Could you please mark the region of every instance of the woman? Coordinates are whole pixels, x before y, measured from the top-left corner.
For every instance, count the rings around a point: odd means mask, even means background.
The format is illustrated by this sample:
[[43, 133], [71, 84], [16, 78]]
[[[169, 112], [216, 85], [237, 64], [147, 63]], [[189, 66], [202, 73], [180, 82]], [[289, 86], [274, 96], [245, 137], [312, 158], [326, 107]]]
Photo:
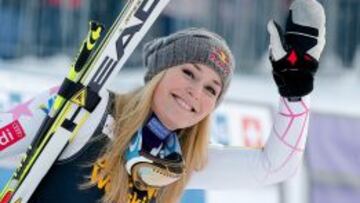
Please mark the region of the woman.
[[[295, 172], [300, 163], [305, 145], [309, 111], [309, 94], [313, 88], [313, 77], [317, 68], [319, 58], [325, 43], [325, 17], [321, 5], [313, 0], [297, 0], [292, 4], [285, 36], [273, 20], [267, 25], [270, 36], [270, 57], [273, 67], [273, 75], [281, 96], [279, 112], [276, 116], [272, 133], [265, 147], [260, 149], [227, 150], [213, 149], [208, 150], [209, 117], [216, 107], [220, 104], [232, 77], [235, 65], [231, 51], [221, 37], [207, 30], [194, 28], [183, 30], [166, 37], [156, 39], [146, 44], [144, 50], [144, 61], [147, 69], [144, 86], [131, 92], [121, 95], [103, 92], [101, 101], [88, 122], [65, 150], [38, 187], [29, 202], [95, 202], [100, 199], [104, 202], [149, 202], [172, 203], [178, 201], [186, 185], [191, 187], [206, 188], [250, 186], [259, 186], [283, 181]], [[48, 93], [27, 103], [33, 115], [15, 118], [23, 128], [26, 136], [5, 147], [1, 155], [5, 156], [22, 150], [20, 146], [27, 146], [39, 122], [45, 115], [44, 108], [38, 108], [52, 96]], [[14, 119], [16, 109], [2, 116], [1, 126]], [[280, 40], [284, 35], [285, 41]]]

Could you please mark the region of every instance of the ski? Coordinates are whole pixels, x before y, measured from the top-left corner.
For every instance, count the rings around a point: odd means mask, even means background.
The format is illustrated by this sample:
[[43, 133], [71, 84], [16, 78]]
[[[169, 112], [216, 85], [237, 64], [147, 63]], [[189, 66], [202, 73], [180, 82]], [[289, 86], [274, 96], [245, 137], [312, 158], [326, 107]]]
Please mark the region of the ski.
[[100, 25], [94, 25], [90, 31], [90, 36], [84, 44], [76, 62], [72, 67], [67, 77], [60, 88], [58, 95], [50, 112], [45, 119], [37, 133], [36, 137], [28, 151], [25, 158], [15, 172], [1, 193], [0, 203], [17, 202], [27, 202], [42, 179], [61, 153], [77, 133], [101, 99], [99, 95], [122, 67], [142, 38], [170, 0], [130, 0], [126, 5], [100, 44], [91, 55], [91, 51], [96, 41], [96, 36], [99, 37], [102, 29]]
[[[44, 119], [32, 142], [24, 156], [20, 164], [13, 174], [11, 178], [6, 185], [1, 194], [1, 203], [5, 202], [9, 202], [13, 194], [17, 189], [27, 175], [30, 169], [35, 162], [39, 155], [42, 151], [47, 142], [51, 136], [46, 134], [57, 115], [61, 110], [64, 106], [66, 99], [61, 96], [62, 95], [57, 95], [54, 104], [49, 113]], [[99, 40], [101, 32], [103, 31], [103, 27], [95, 22], [90, 22], [90, 26], [88, 34], [86, 38], [82, 44], [77, 56], [76, 55], [75, 60], [71, 66], [68, 74], [61, 86], [60, 89], [66, 86], [68, 80], [75, 82], [77, 82], [80, 75], [84, 72], [85, 64], [94, 48], [97, 41]]]

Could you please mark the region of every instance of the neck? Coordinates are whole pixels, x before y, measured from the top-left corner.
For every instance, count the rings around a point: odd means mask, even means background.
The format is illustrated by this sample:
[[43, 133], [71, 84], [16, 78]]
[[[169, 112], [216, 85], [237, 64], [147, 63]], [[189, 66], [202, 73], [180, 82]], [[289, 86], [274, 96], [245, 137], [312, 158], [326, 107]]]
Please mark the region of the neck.
[[172, 131], [176, 131], [178, 128], [174, 122], [171, 122], [169, 119], [165, 119], [168, 117], [162, 115], [162, 113], [158, 111], [155, 114], [155, 111], [153, 111], [152, 115], [155, 115], [157, 118], [162, 124], [163, 125], [168, 129]]
[[161, 121], [160, 120], [155, 113], [152, 113], [148, 119], [144, 127], [146, 128], [153, 133], [160, 139], [163, 140], [167, 138], [173, 131], [171, 128], [169, 128]]

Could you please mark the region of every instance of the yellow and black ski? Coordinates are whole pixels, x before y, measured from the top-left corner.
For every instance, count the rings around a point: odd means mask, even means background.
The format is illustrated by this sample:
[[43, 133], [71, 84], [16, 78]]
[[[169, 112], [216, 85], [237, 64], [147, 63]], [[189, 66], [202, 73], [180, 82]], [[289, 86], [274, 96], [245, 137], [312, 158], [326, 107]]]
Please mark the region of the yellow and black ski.
[[46, 118], [45, 118], [25, 156], [9, 181], [1, 192], [0, 203], [17, 202], [15, 203], [27, 202], [38, 185], [47, 172], [71, 140], [77, 133], [80, 128], [86, 121], [101, 99], [99, 95], [100, 91], [105, 91], [105, 87], [122, 67], [135, 48], [164, 8], [170, 0], [129, 0], [120, 14], [98, 47], [94, 45], [100, 38], [104, 27], [94, 22], [90, 23], [90, 30], [88, 36], [82, 45], [76, 61], [71, 67], [70, 71], [61, 86], [54, 104]]

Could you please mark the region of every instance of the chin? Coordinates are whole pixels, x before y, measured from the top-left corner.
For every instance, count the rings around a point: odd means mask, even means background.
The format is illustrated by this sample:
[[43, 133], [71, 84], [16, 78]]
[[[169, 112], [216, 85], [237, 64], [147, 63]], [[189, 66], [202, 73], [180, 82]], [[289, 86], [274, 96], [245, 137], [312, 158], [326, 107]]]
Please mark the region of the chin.
[[181, 125], [182, 126], [178, 128], [181, 129], [182, 129], [191, 127], [199, 123], [200, 122], [184, 122], [186, 123], [182, 123]]
[[178, 117], [177, 119], [173, 118], [171, 123], [173, 123], [173, 129], [176, 130], [187, 128], [193, 125], [194, 124], [189, 123], [188, 120], [183, 120], [184, 122], [179, 121]]

